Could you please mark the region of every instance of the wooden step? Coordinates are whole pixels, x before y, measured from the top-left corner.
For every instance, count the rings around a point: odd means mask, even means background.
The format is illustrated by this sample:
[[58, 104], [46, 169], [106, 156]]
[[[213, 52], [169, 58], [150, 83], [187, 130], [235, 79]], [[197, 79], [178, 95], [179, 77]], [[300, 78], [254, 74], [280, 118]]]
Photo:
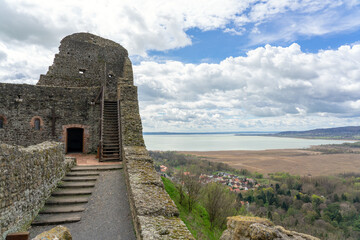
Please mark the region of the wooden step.
[[38, 215], [32, 223], [32, 225], [44, 225], [61, 224], [68, 223], [77, 222], [81, 220], [81, 214], [79, 213], [66, 213], [62, 214], [51, 215], [47, 214], [42, 214]]
[[119, 151], [120, 149], [118, 145], [117, 146], [115, 145], [113, 146], [105, 146], [103, 147], [103, 151]]
[[103, 151], [103, 153], [117, 152], [118, 154], [120, 151], [120, 149], [119, 148], [109, 147], [105, 148], [104, 146]]
[[120, 161], [120, 159], [118, 156], [117, 158], [111, 157], [107, 158], [103, 157], [101, 161], [102, 162], [108, 162], [106, 161], [111, 162], [116, 162]]
[[106, 154], [117, 153], [118, 155], [119, 151], [120, 150], [103, 150], [103, 154], [105, 155]]

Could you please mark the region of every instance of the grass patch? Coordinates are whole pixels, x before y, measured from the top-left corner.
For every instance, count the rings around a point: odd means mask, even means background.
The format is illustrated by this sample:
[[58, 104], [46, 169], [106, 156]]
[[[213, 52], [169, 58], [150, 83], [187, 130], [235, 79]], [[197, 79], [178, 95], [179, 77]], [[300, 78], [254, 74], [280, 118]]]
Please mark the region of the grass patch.
[[192, 212], [189, 212], [185, 200], [183, 205], [179, 203], [180, 196], [179, 192], [172, 181], [166, 178], [162, 177], [162, 180], [165, 186], [165, 189], [175, 203], [180, 213], [181, 220], [185, 223], [189, 230], [196, 239], [206, 239], [215, 240], [219, 239], [224, 229], [219, 229], [215, 227], [214, 229], [210, 229], [210, 223], [208, 214], [205, 208], [200, 203], [196, 203], [193, 208]]

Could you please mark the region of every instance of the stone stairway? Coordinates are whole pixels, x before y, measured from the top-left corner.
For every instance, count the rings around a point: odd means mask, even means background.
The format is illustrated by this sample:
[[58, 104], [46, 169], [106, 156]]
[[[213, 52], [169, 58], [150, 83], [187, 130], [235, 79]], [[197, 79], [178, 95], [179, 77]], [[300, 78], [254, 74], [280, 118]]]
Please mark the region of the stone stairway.
[[118, 116], [118, 107], [116, 101], [104, 101], [103, 120], [103, 147], [102, 161], [120, 161], [120, 147]]
[[58, 187], [47, 200], [44, 206], [32, 223], [32, 225], [41, 225], [62, 224], [66, 223], [77, 222], [81, 220], [81, 213], [85, 210], [86, 204], [95, 186], [96, 181], [101, 171], [122, 169], [122, 165], [99, 165], [95, 166], [74, 166], [68, 174], [63, 178]]

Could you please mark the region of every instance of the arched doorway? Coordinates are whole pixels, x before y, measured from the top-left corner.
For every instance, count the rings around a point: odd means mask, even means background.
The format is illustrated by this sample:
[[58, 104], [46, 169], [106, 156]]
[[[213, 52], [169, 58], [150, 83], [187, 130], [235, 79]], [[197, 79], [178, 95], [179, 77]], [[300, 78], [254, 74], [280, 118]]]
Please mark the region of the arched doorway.
[[84, 129], [82, 128], [67, 128], [67, 153], [76, 152], [83, 152], [83, 148], [84, 142], [83, 143], [84, 137]]

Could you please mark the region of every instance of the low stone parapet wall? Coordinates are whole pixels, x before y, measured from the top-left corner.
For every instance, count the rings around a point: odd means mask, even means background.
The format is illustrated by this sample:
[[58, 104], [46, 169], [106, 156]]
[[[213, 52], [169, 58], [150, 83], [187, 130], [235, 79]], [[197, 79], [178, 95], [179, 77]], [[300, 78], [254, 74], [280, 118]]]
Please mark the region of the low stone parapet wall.
[[5, 239], [7, 234], [21, 230], [25, 226], [30, 223], [44, 204], [46, 199], [50, 196], [51, 192], [64, 175], [67, 168], [71, 168], [74, 163], [72, 159], [65, 160], [64, 153], [64, 147], [62, 143], [49, 142], [45, 142], [40, 144], [32, 146], [26, 148], [18, 146], [13, 146], [0, 143], [0, 235], [0, 239]]
[[154, 169], [153, 160], [149, 155], [145, 147], [125, 147], [123, 154], [123, 159], [130, 204], [135, 231], [136, 231], [137, 239], [194, 239], [186, 226], [179, 217], [178, 209], [170, 197], [165, 190], [163, 183], [161, 179]]

